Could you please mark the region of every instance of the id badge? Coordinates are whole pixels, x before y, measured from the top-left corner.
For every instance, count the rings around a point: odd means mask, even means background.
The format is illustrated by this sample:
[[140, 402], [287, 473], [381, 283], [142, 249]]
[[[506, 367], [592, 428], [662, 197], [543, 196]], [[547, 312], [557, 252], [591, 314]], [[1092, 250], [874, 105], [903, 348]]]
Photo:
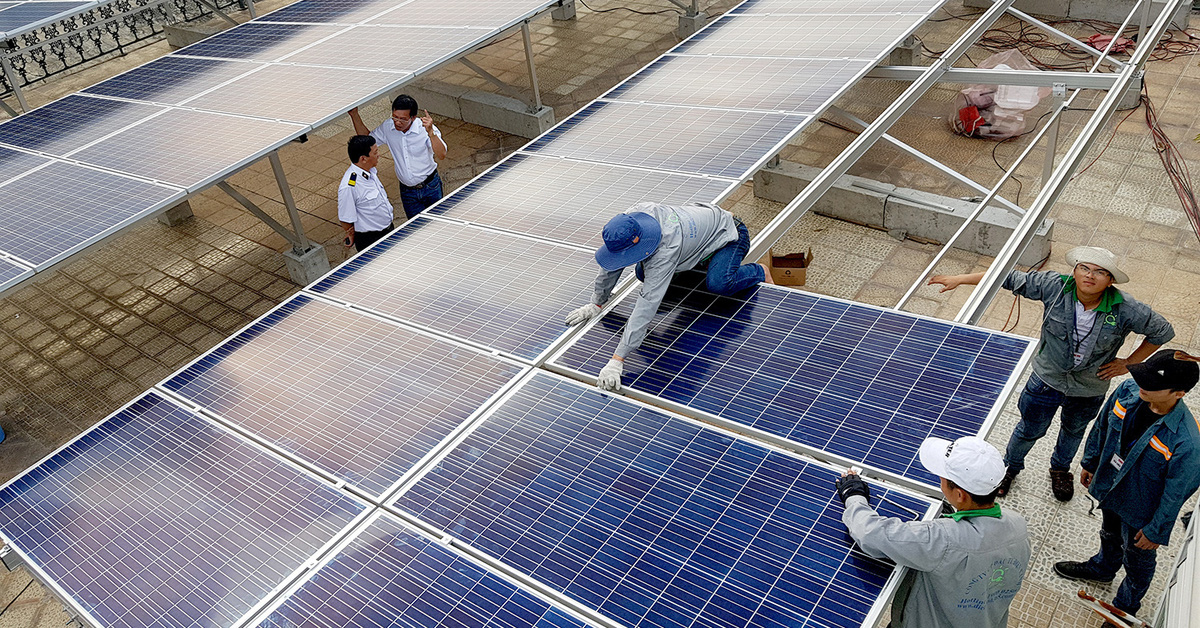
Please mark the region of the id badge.
[[1111, 459], [1110, 463], [1116, 470], [1120, 471], [1123, 465], [1124, 461], [1120, 456], [1114, 453]]

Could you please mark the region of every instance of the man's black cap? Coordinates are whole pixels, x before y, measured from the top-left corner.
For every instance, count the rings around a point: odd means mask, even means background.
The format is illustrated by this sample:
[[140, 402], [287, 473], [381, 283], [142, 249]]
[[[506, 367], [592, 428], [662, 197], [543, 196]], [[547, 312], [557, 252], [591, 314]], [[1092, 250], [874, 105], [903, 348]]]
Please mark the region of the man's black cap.
[[1200, 357], [1191, 356], [1184, 352], [1170, 349], [1165, 349], [1157, 352], [1142, 363], [1129, 365], [1128, 370], [1140, 388], [1148, 391], [1173, 390], [1190, 391], [1200, 380]]

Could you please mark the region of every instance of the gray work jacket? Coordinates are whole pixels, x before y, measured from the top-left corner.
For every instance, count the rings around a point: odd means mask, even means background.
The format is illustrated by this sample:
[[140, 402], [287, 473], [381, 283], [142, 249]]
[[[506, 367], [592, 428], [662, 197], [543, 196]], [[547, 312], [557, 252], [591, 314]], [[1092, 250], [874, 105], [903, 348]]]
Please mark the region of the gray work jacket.
[[879, 515], [869, 505], [865, 497], [855, 495], [847, 499], [842, 519], [854, 539], [868, 556], [887, 559], [912, 570], [901, 584], [892, 605], [892, 627], [898, 628], [994, 628], [1007, 626], [1010, 604], [1017, 593], [1027, 572], [1031, 554], [1031, 547], [1025, 520], [1014, 511], [1005, 511], [998, 517], [989, 516], [943, 517], [930, 521], [904, 521]]
[[[662, 238], [655, 252], [643, 262], [644, 280], [635, 305], [615, 354], [622, 358], [640, 346], [648, 332], [649, 325], [664, 297], [674, 274], [692, 269], [704, 259], [738, 238], [736, 223], [730, 213], [714, 205], [702, 204], [683, 206], [673, 206], [644, 202], [634, 206], [625, 213], [643, 212], [652, 215], [662, 227]], [[601, 270], [595, 281], [593, 304], [602, 305], [608, 300], [624, 269], [609, 271]]]
[[1077, 367], [1074, 363], [1075, 321], [1075, 306], [1076, 300], [1074, 278], [1051, 271], [1025, 272], [1013, 270], [1005, 279], [1003, 287], [1022, 297], [1042, 301], [1044, 305], [1043, 322], [1040, 340], [1033, 366], [1034, 373], [1048, 385], [1069, 397], [1098, 397], [1107, 394], [1110, 382], [1099, 378], [1098, 371], [1102, 365], [1113, 360], [1130, 332], [1144, 335], [1149, 343], [1161, 346], [1172, 339], [1175, 333], [1170, 323], [1146, 305], [1113, 287], [1109, 287], [1096, 308], [1097, 314], [1094, 324], [1100, 326], [1090, 354]]

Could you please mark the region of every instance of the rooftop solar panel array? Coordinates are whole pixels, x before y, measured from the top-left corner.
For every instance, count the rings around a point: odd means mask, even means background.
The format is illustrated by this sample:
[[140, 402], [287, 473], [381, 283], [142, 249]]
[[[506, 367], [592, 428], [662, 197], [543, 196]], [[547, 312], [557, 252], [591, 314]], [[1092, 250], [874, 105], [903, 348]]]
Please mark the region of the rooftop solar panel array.
[[[641, 349], [627, 356], [623, 383], [631, 389], [853, 461], [931, 485], [938, 483], [915, 459], [920, 442], [930, 436], [952, 439], [983, 432], [1033, 348], [1029, 339], [771, 286], [760, 286], [735, 297], [720, 297], [705, 291], [701, 272], [678, 275]], [[552, 361], [559, 366], [589, 374], [598, 372], [614, 352], [634, 300], [628, 299]]]
[[47, 24], [75, 15], [89, 8], [98, 6], [106, 3], [95, 0], [72, 1], [39, 0], [23, 2], [8, 2], [0, 3], [0, 39], [12, 39]]
[[[552, 375], [537, 372], [438, 464], [399, 498], [395, 505], [627, 626], [860, 626], [893, 570], [892, 565], [869, 558], [851, 547], [840, 519], [842, 509], [832, 488], [838, 472]], [[883, 515], [918, 520], [930, 512], [934, 502], [875, 485], [871, 490]]]
[[85, 89], [83, 94], [92, 94], [173, 105], [177, 105], [232, 79], [262, 67], [264, 64], [214, 59], [205, 59], [168, 55]]

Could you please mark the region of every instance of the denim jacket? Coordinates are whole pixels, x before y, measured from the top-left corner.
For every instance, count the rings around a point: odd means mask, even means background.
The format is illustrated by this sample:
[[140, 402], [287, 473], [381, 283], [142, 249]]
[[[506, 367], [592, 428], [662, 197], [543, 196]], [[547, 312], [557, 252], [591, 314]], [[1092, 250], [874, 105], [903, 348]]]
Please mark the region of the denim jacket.
[[1200, 487], [1200, 425], [1181, 399], [1167, 415], [1150, 426], [1131, 447], [1118, 471], [1112, 456], [1119, 455], [1122, 428], [1126, 417], [1133, 417], [1142, 403], [1136, 382], [1130, 379], [1119, 385], [1107, 401], [1089, 434], [1081, 467], [1094, 475], [1088, 492], [1099, 501], [1099, 508], [1118, 514], [1124, 523], [1141, 530], [1144, 536], [1154, 543], [1166, 544], [1183, 503]]
[[1170, 341], [1175, 335], [1172, 325], [1149, 307], [1112, 286], [1107, 289], [1096, 308], [1097, 314], [1095, 324], [1101, 326], [1091, 352], [1077, 367], [1074, 363], [1075, 311], [1076, 300], [1074, 278], [1051, 271], [1027, 272], [1013, 270], [1005, 279], [1003, 287], [1022, 297], [1042, 301], [1044, 308], [1041, 336], [1033, 367], [1034, 373], [1047, 384], [1069, 397], [1100, 397], [1108, 392], [1109, 382], [1098, 377], [1098, 370], [1102, 365], [1113, 360], [1128, 334], [1132, 332], [1144, 335], [1151, 344], [1162, 345]]

